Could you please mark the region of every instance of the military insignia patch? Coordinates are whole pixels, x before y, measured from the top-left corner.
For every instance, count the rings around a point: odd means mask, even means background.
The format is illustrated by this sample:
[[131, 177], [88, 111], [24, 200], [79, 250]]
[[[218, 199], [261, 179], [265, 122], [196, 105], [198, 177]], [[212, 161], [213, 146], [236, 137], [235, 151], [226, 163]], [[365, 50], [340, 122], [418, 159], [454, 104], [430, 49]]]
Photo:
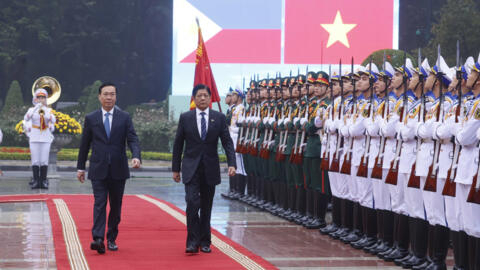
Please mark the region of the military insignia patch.
[[475, 112], [474, 116], [476, 120], [480, 120], [480, 109], [477, 109]]
[[367, 118], [368, 116], [368, 110], [366, 109], [364, 109], [362, 114], [364, 118]]

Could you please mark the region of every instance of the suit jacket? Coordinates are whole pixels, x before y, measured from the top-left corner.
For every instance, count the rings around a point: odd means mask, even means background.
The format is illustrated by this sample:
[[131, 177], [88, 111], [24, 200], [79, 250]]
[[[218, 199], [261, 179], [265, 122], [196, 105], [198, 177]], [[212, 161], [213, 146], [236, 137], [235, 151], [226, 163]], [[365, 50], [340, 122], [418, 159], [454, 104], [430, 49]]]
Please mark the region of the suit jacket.
[[126, 153], [126, 142], [132, 153], [133, 158], [141, 159], [141, 152], [138, 138], [135, 131], [130, 115], [116, 107], [115, 107], [112, 117], [110, 137], [108, 139], [106, 133], [104, 126], [102, 113], [101, 109], [94, 111], [86, 116], [82, 136], [81, 143], [78, 156], [77, 169], [81, 170], [85, 170], [85, 164], [91, 147], [92, 151], [88, 173], [88, 179], [103, 179], [107, 178], [109, 165], [111, 169], [110, 174], [113, 179], [126, 179], [130, 178], [130, 174], [128, 166], [128, 159]]
[[[220, 184], [221, 180], [220, 175], [220, 169], [217, 145], [219, 137], [227, 156], [228, 166], [236, 167], [235, 153], [233, 143], [229, 134], [225, 116], [222, 113], [209, 109], [209, 120], [207, 134], [204, 142], [201, 138], [198, 129], [196, 115], [196, 110], [192, 110], [181, 114], [179, 121], [173, 148], [172, 167], [172, 171], [177, 172], [181, 170], [183, 183], [186, 184], [190, 182], [200, 162], [204, 165], [207, 184], [212, 185]], [[183, 161], [182, 158], [182, 151], [183, 153]]]

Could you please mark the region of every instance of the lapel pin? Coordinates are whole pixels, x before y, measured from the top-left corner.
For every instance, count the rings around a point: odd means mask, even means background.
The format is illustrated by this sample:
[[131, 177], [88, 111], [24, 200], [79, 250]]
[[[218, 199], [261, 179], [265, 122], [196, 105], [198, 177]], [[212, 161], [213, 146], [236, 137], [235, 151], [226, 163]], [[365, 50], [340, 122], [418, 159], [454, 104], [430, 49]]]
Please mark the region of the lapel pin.
[[212, 122], [214, 122], [214, 119], [209, 120]]

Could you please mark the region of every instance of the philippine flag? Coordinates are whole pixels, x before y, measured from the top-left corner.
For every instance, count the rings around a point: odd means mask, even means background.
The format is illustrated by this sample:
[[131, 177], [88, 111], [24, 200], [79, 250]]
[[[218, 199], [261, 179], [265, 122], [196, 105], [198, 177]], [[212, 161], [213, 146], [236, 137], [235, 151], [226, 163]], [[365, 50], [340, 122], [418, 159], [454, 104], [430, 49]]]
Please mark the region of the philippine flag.
[[282, 0], [207, 0], [174, 0], [174, 25], [176, 41], [176, 63], [194, 63], [197, 40], [197, 29], [195, 18], [199, 19], [211, 63], [264, 63], [273, 64], [280, 63], [281, 57]]

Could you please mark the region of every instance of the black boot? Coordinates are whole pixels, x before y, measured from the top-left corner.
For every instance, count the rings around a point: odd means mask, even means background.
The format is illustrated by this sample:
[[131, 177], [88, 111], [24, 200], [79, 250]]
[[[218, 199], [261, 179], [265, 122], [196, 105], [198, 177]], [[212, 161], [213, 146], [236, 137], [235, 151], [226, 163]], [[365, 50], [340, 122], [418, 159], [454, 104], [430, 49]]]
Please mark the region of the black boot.
[[466, 264], [464, 259], [462, 262], [462, 256], [465, 257], [463, 254], [460, 254], [461, 246], [460, 242], [461, 234], [460, 232], [451, 230], [453, 231], [450, 232], [451, 237], [453, 250], [454, 260], [454, 269], [466, 269]]
[[434, 246], [432, 262], [425, 270], [447, 270], [445, 261], [449, 245], [449, 228], [439, 225], [435, 226]]
[[340, 199], [341, 213], [341, 228], [336, 231], [329, 234], [332, 238], [337, 239], [344, 237], [350, 233], [353, 229], [353, 204], [351, 201], [344, 199]]
[[233, 195], [234, 183], [234, 177], [230, 176], [229, 179], [229, 190], [224, 193], [221, 193], [221, 196], [224, 198], [228, 199], [232, 199]]
[[297, 202], [296, 200], [297, 206], [297, 216], [294, 221], [296, 224], [301, 225], [306, 218], [306, 191], [302, 185], [297, 188]]
[[36, 165], [33, 165], [32, 167], [32, 171], [33, 175], [30, 182], [29, 183], [30, 186], [32, 186], [37, 182], [40, 177], [40, 167]]
[[[341, 223], [340, 200], [339, 198], [332, 196], [332, 223], [331, 223], [324, 227], [319, 230], [321, 234], [328, 234], [335, 231], [339, 228]], [[325, 218], [325, 214], [322, 215], [320, 214], [321, 217]]]
[[383, 210], [376, 210], [376, 218], [377, 232], [378, 230], [377, 236], [377, 240], [374, 244], [370, 246], [364, 247], [364, 251], [369, 253], [372, 254], [376, 254], [376, 253], [372, 251], [376, 250], [380, 245], [382, 245], [384, 241], [384, 237], [383, 232], [384, 232], [383, 225]]
[[415, 232], [415, 239], [413, 243], [411, 243], [412, 249], [412, 256], [401, 264], [403, 268], [412, 268], [412, 267], [424, 264], [426, 260], [427, 251], [428, 235], [428, 229], [429, 225], [427, 221], [421, 219], [415, 218], [415, 224], [414, 228]]
[[240, 198], [238, 198], [242, 201], [245, 201], [246, 197], [247, 197], [245, 193], [246, 186], [247, 184], [247, 180], [245, 175], [238, 175], [239, 180], [239, 188]]
[[397, 259], [402, 258], [408, 255], [409, 239], [409, 217], [404, 215], [399, 215], [398, 222], [397, 241], [397, 245], [394, 250], [387, 255], [386, 255], [382, 258], [386, 261], [393, 261]]
[[472, 236], [468, 236], [468, 246], [469, 252], [468, 256], [469, 264], [470, 267], [467, 269], [480, 269], [480, 255], [479, 257], [480, 251], [480, 238], [477, 238]]
[[314, 201], [314, 205], [313, 214], [314, 218], [313, 221], [306, 226], [307, 229], [317, 229], [322, 228], [326, 226], [325, 219], [325, 213], [323, 207], [325, 201], [326, 203], [326, 196], [318, 191], [313, 191]]
[[306, 227], [309, 223], [313, 222], [314, 204], [315, 204], [313, 190], [309, 188], [305, 190], [305, 213], [304, 217], [300, 220], [302, 226]]
[[49, 185], [47, 177], [48, 167], [49, 166], [41, 166], [40, 169], [40, 181], [41, 183], [40, 188], [44, 189], [48, 189]]
[[288, 189], [289, 194], [289, 198], [288, 202], [289, 204], [289, 208], [287, 211], [286, 216], [285, 218], [290, 221], [294, 221], [293, 220], [296, 216], [296, 193], [297, 195], [296, 187], [294, 186], [289, 186]]
[[341, 241], [345, 243], [350, 243], [355, 242], [359, 240], [363, 237], [363, 226], [362, 211], [362, 207], [357, 203], [351, 202], [352, 206], [353, 216], [353, 229], [350, 233], [350, 234], [344, 237], [340, 238]]

